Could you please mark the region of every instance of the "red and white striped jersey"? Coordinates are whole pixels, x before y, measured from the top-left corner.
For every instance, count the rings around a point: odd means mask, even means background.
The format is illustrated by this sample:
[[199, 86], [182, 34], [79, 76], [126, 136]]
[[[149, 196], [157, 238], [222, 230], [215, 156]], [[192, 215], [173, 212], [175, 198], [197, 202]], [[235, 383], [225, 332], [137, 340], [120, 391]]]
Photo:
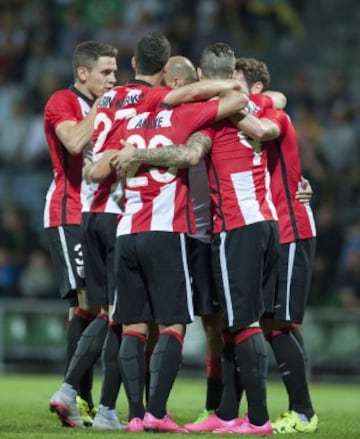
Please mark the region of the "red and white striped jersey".
[[[123, 213], [119, 218], [117, 236], [125, 234], [153, 231], [164, 231], [184, 233], [194, 233], [195, 229], [194, 214], [188, 184], [188, 171], [184, 169], [145, 166], [142, 165], [131, 174], [127, 176]], [[168, 145], [185, 143], [189, 136], [195, 131], [212, 122], [216, 119], [219, 101], [215, 101], [184, 104], [175, 108], [160, 108], [156, 111], [139, 114], [123, 124], [122, 137], [135, 144], [139, 148], [155, 148]]]
[[[127, 84], [117, 87], [103, 95], [97, 108], [97, 113], [94, 124], [93, 142], [93, 160], [98, 160], [106, 149], [118, 149], [121, 147], [119, 133], [119, 127], [125, 119], [144, 111], [153, 111], [163, 100], [170, 89], [165, 87], [158, 86], [154, 87], [150, 84], [146, 82], [138, 80], [132, 80]], [[119, 203], [123, 195], [123, 190], [122, 185], [118, 183], [116, 173], [114, 172], [101, 182], [97, 184], [92, 184], [92, 190], [83, 204], [83, 212], [108, 213], [121, 213], [121, 209]]]
[[316, 229], [313, 214], [309, 204], [302, 203], [295, 199], [295, 195], [301, 183], [301, 165], [296, 133], [288, 115], [283, 111], [268, 109], [264, 113], [264, 117], [273, 121], [278, 124], [281, 134], [276, 140], [264, 143], [268, 153], [268, 166], [271, 177], [271, 190], [272, 196], [279, 218], [280, 242], [282, 244], [291, 242], [301, 239], [307, 239], [316, 236]]
[[211, 127], [204, 131], [212, 140], [212, 147], [207, 159], [208, 174], [211, 196], [213, 219], [213, 233], [218, 233], [224, 230], [230, 230], [261, 221], [277, 220], [276, 210], [271, 200], [270, 185], [270, 177], [267, 167], [267, 153], [261, 149], [261, 143], [251, 139], [241, 132], [228, 119], [216, 123]]
[[82, 180], [83, 153], [74, 155], [69, 153], [61, 143], [55, 132], [56, 127], [62, 122], [71, 120], [76, 121], [82, 120], [89, 112], [93, 102], [80, 93], [74, 86], [69, 89], [65, 89], [55, 92], [49, 99], [45, 107], [44, 114], [44, 128], [52, 164], [53, 174], [53, 180], [47, 192], [44, 213], [44, 227], [46, 228], [69, 224], [80, 224], [81, 220], [81, 211], [82, 199], [86, 196], [86, 192], [89, 188]]

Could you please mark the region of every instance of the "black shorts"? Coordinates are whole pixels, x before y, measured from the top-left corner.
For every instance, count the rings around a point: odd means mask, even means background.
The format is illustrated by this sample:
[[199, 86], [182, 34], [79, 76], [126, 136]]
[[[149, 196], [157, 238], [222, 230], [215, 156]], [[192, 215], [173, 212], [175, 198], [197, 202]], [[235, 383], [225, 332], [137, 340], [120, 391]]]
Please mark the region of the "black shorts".
[[64, 225], [66, 226], [53, 227], [44, 229], [44, 236], [47, 241], [59, 287], [61, 299], [69, 299], [76, 297], [78, 289], [85, 287], [85, 280], [83, 256], [81, 242], [81, 234], [80, 225]]
[[115, 269], [117, 292], [117, 298], [114, 319], [126, 324], [154, 321], [160, 324], [168, 325], [176, 323], [189, 324], [193, 319], [193, 312], [191, 282], [188, 266], [187, 245], [187, 236], [179, 233], [153, 231], [119, 236], [116, 240]]
[[87, 296], [88, 303], [91, 305], [112, 305], [114, 300], [115, 288], [115, 245], [117, 221], [118, 214], [108, 213], [83, 213], [81, 226], [82, 234], [82, 242], [85, 272]]
[[194, 313], [198, 316], [203, 316], [216, 314], [220, 312], [220, 307], [215, 284], [215, 280], [212, 272], [211, 259], [211, 247], [210, 243], [205, 243], [196, 238], [188, 237], [188, 243], [190, 262], [190, 269], [192, 282], [193, 292]]
[[220, 302], [225, 312], [225, 321], [228, 327], [243, 327], [260, 319], [264, 311], [273, 309], [279, 250], [279, 242], [278, 225], [276, 221], [263, 221], [232, 230], [219, 233], [214, 235], [212, 241], [213, 271], [215, 276]]
[[316, 237], [311, 239], [301, 240], [294, 242], [280, 245], [280, 259], [274, 310], [274, 319], [281, 320], [301, 324], [303, 320], [309, 293], [313, 265], [316, 247]]

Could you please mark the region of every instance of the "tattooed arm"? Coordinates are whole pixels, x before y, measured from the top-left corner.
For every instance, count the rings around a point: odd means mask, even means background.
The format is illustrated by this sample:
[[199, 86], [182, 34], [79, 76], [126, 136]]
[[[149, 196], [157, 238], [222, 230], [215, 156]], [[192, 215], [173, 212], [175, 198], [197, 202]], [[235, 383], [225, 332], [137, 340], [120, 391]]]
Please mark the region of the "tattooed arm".
[[136, 149], [134, 145], [121, 139], [121, 142], [125, 147], [115, 155], [111, 161], [111, 165], [118, 170], [127, 170], [130, 166], [143, 164], [159, 166], [173, 166], [179, 168], [186, 168], [198, 164], [203, 157], [209, 152], [212, 145], [211, 139], [207, 135], [197, 132], [190, 136], [186, 144], [175, 144], [154, 149]]

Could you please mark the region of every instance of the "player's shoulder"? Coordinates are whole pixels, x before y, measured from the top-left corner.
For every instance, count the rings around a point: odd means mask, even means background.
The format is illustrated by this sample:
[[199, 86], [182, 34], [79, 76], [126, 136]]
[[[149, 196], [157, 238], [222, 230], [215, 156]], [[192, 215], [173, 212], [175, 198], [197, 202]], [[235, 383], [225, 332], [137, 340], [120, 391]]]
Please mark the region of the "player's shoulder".
[[144, 90], [144, 99], [154, 100], [160, 103], [164, 100], [165, 96], [173, 89], [158, 85], [156, 86], [152, 86], [147, 88], [149, 89]]
[[263, 111], [268, 108], [272, 108], [273, 106], [271, 98], [265, 95], [260, 93], [256, 93], [249, 96], [249, 100], [246, 109], [247, 112], [254, 115], [260, 116]]
[[104, 94], [99, 101], [98, 108], [119, 109], [131, 105], [137, 105], [143, 98], [147, 91], [150, 87], [144, 84], [140, 84], [126, 83], [115, 87], [111, 90]]
[[52, 94], [49, 98], [46, 104], [47, 107], [51, 106], [55, 106], [66, 101], [76, 100], [76, 94], [72, 91], [69, 89], [64, 89], [66, 88], [63, 89], [59, 89], [52, 93]]

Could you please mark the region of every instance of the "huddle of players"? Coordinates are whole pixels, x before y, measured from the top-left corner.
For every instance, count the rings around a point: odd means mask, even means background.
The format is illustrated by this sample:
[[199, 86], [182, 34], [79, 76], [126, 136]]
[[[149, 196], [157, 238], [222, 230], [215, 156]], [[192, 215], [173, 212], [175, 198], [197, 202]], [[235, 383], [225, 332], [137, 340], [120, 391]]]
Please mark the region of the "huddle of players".
[[[246, 74], [258, 75], [256, 61], [239, 60], [238, 75], [244, 75], [241, 86], [239, 80], [206, 80], [206, 78], [231, 78], [235, 70], [235, 57], [231, 48], [223, 43], [205, 48], [201, 62], [203, 80], [196, 84], [178, 88], [185, 60], [173, 59], [173, 90], [150, 86], [160, 84], [171, 51], [166, 38], [160, 34], [153, 34], [139, 41], [134, 58], [135, 80], [104, 93], [95, 110], [90, 110], [88, 121], [95, 126], [92, 153], [95, 162], [88, 161], [83, 172], [89, 186], [81, 178], [82, 157], [81, 150], [72, 156], [60, 148], [64, 158], [77, 161], [71, 165], [64, 160], [64, 188], [71, 182], [79, 197], [73, 201], [79, 211], [81, 187], [83, 192], [82, 239], [88, 304], [83, 305], [81, 293], [75, 319], [91, 322], [83, 333], [66, 372], [64, 383], [50, 401], [50, 408], [58, 414], [64, 425], [83, 426], [82, 420], [73, 409], [74, 399], [91, 364], [103, 347], [104, 378], [99, 410], [92, 425], [96, 428], [97, 415], [113, 421], [116, 398], [122, 376], [129, 403], [128, 431], [203, 431], [236, 432], [242, 434], [270, 434], [272, 430], [266, 406], [266, 350], [264, 334], [259, 322], [265, 311], [271, 313], [271, 319], [264, 319], [262, 326], [274, 338], [290, 336], [297, 330], [289, 324], [274, 325], [278, 320], [301, 323], [306, 297], [306, 285], [300, 285], [303, 303], [292, 303], [287, 296], [275, 305], [278, 315], [274, 319], [274, 298], [279, 240], [277, 214], [269, 193], [277, 190], [278, 206], [292, 211], [278, 214], [290, 219], [280, 223], [280, 242], [288, 247], [282, 263], [285, 268], [292, 261], [291, 270], [301, 269], [310, 273], [312, 244], [298, 250], [297, 245], [302, 240], [312, 241], [315, 233], [308, 206], [294, 199], [301, 176], [300, 164], [294, 151], [291, 164], [298, 180], [280, 183], [286, 176], [287, 159], [279, 142], [272, 142], [272, 147], [262, 148], [261, 142], [288, 136], [291, 125], [284, 113], [272, 108], [272, 99], [263, 95], [246, 96], [254, 85]], [[186, 168], [197, 164], [204, 158], [207, 163], [213, 215], [211, 247], [213, 270], [224, 315], [224, 358], [228, 358], [228, 368], [238, 371], [237, 386], [245, 389], [248, 405], [248, 415], [240, 420], [237, 416], [240, 392], [234, 395], [235, 382], [224, 382], [217, 412], [206, 419], [207, 424], [195, 423], [180, 427], [166, 413], [166, 403], [181, 363], [181, 352], [186, 326], [194, 316], [186, 237], [195, 233], [195, 220], [188, 189]], [[53, 246], [66, 243], [74, 249], [71, 232], [79, 222], [66, 222], [61, 216], [70, 211], [60, 212], [65, 198], [63, 192], [58, 210], [58, 223], [48, 223], [53, 235]], [[146, 412], [142, 397], [145, 384], [145, 345], [151, 320], [159, 324], [159, 332], [150, 361], [150, 382]], [[305, 379], [306, 407], [298, 407], [290, 399], [290, 408], [312, 420], [314, 416]], [[187, 82], [196, 81], [196, 71], [186, 60]], [[84, 110], [84, 97], [74, 87], [76, 106]], [[202, 235], [207, 244], [201, 258], [210, 256], [209, 231]], [[121, 138], [138, 145], [136, 150], [129, 144], [118, 154]], [[114, 66], [111, 62], [104, 71], [110, 78], [113, 86]], [[90, 139], [80, 132], [76, 141], [84, 147]], [[219, 99], [171, 107], [180, 103], [207, 99], [219, 95]], [[95, 305], [104, 307], [102, 313], [93, 319]], [[279, 284], [289, 281], [289, 269], [287, 275], [279, 276]], [[86, 81], [88, 72], [81, 72], [80, 81]], [[187, 143], [183, 146], [157, 147], [156, 146]], [[118, 349], [121, 374], [117, 368]], [[169, 105], [157, 109], [161, 101]], [[211, 310], [203, 314], [220, 314]], [[164, 56], [160, 61], [153, 53]], [[48, 198], [56, 191], [51, 187]], [[163, 65], [154, 65], [154, 58]], [[119, 322], [123, 323], [122, 335]]]

